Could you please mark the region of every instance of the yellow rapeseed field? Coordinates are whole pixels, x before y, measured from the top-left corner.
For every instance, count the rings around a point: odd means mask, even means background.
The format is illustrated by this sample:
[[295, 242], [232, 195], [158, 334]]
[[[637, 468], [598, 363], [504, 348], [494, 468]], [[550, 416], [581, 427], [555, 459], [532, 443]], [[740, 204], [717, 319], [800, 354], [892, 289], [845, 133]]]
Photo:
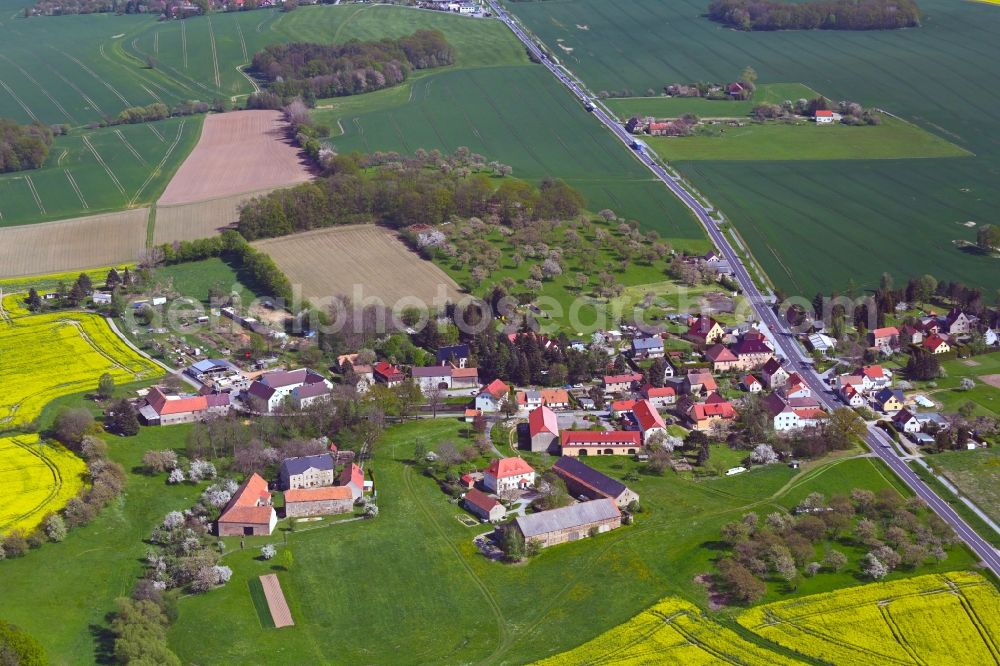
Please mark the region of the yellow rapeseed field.
[[962, 572], [923, 576], [885, 583], [878, 583], [757, 607], [738, 616], [740, 624], [762, 637], [815, 659], [838, 664], [859, 663], [913, 665], [922, 664], [947, 665], [994, 664], [1000, 662], [1000, 594], [992, 584], [975, 573]]
[[158, 367], [129, 348], [112, 332], [106, 322], [98, 315], [83, 313], [49, 313], [15, 318], [7, 322], [0, 322], [0, 358], [5, 384], [0, 396], [0, 430], [20, 426], [36, 418], [46, 404], [56, 397], [95, 388], [101, 375], [108, 372], [119, 383], [129, 382], [159, 375]]
[[537, 663], [537, 666], [617, 665], [634, 666], [680, 664], [696, 666], [716, 664], [742, 664], [746, 666], [784, 666], [801, 663], [748, 642], [733, 631], [709, 619], [694, 605], [678, 598], [666, 598], [625, 623], [572, 650]]
[[0, 532], [5, 533], [17, 529], [29, 533], [42, 521], [49, 512], [59, 509], [83, 487], [86, 467], [82, 460], [66, 449], [55, 443], [42, 444], [36, 434], [0, 437], [0, 486], [3, 490], [4, 501], [0, 503]]

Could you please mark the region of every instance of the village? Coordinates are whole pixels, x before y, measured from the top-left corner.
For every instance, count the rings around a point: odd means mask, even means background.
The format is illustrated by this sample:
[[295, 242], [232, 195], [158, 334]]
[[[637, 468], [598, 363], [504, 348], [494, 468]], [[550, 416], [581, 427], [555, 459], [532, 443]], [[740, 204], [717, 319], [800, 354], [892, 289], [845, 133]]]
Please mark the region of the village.
[[[143, 426], [158, 426], [207, 421], [232, 413], [265, 418], [324, 409], [338, 394], [380, 400], [392, 394], [411, 405], [399, 418], [459, 419], [483, 438], [481, 467], [427, 445], [421, 462], [473, 519], [496, 527], [475, 539], [483, 555], [499, 560], [629, 525], [642, 506], [639, 495], [626, 482], [586, 464], [591, 459], [620, 456], [659, 472], [735, 476], [772, 463], [797, 467], [801, 461], [832, 449], [846, 420], [828, 412], [806, 382], [776, 353], [770, 330], [751, 322], [728, 326], [709, 315], [672, 315], [673, 332], [644, 333], [633, 325], [596, 333], [586, 340], [521, 331], [499, 334], [500, 344], [554, 359], [577, 353], [599, 359], [595, 375], [557, 386], [518, 383], [477, 366], [479, 338], [423, 351], [424, 365], [404, 364], [366, 349], [340, 355], [332, 368], [283, 367], [287, 354], [263, 364], [243, 360], [204, 358], [189, 364], [181, 375], [185, 382], [140, 389], [133, 403]], [[955, 308], [943, 316], [928, 314], [905, 325], [881, 327], [868, 332], [863, 362], [837, 357], [837, 342], [817, 319], [809, 324], [799, 341], [827, 370], [823, 377], [853, 423], [875, 423], [891, 434], [906, 456], [919, 456], [922, 449], [987, 446], [994, 430], [978, 430], [966, 421], [954, 432], [955, 419], [935, 409], [935, 403], [900, 378], [904, 371], [893, 357], [905, 352], [920, 358], [944, 358], [976, 334], [989, 348], [997, 346], [997, 332], [973, 316]], [[297, 520], [355, 512], [364, 518], [377, 515], [375, 487], [363, 469], [372, 452], [341, 450], [327, 441], [325, 453], [282, 460], [273, 479], [251, 474], [215, 522], [218, 535], [271, 535], [278, 519], [269, 489], [283, 492], [283, 517]], [[737, 463], [723, 467], [710, 462], [712, 444], [743, 452]], [[716, 254], [695, 259], [724, 277], [727, 268]], [[221, 313], [235, 326], [255, 326], [228, 308]], [[496, 433], [510, 432], [510, 454], [499, 451]]]

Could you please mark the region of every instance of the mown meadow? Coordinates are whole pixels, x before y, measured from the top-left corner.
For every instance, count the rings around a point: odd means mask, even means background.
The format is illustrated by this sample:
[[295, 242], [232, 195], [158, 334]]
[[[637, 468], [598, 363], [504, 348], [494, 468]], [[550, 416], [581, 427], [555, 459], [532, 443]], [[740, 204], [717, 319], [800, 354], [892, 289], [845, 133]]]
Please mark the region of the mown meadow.
[[848, 99], [884, 109], [975, 155], [964, 158], [787, 161], [787, 154], [776, 150], [767, 161], [679, 161], [675, 164], [733, 220], [773, 280], [788, 291], [810, 295], [818, 289], [842, 289], [851, 280], [872, 288], [884, 270], [900, 279], [925, 272], [983, 287], [995, 287], [1000, 271], [998, 260], [961, 250], [953, 241], [974, 241], [975, 229], [965, 222], [993, 222], [1000, 195], [993, 185], [1000, 174], [1000, 149], [993, 138], [1000, 129], [1000, 92], [995, 85], [1000, 59], [1000, 12], [987, 4], [923, 0], [924, 21], [921, 28], [888, 32], [794, 31], [748, 33], [728, 30], [702, 17], [708, 5], [702, 0], [682, 0], [667, 3], [650, 0], [551, 0], [544, 2], [516, 2], [508, 5], [549, 47], [554, 56], [581, 77], [593, 91], [630, 89], [635, 96], [672, 82], [728, 81], [749, 64], [757, 70], [761, 82], [800, 82], [835, 100]]

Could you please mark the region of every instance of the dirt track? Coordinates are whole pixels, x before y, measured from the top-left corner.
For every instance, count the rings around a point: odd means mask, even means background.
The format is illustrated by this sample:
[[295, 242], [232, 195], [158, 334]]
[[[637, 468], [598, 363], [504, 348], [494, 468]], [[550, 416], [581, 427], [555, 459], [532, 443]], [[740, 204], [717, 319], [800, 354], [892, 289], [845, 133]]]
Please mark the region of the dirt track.
[[162, 206], [200, 201], [271, 188], [291, 185], [309, 180], [311, 175], [297, 148], [289, 143], [285, 136], [285, 125], [278, 111], [253, 110], [207, 115], [199, 142], [177, 171], [157, 203]]
[[269, 608], [275, 627], [278, 628], [294, 625], [288, 605], [281, 588], [279, 580], [276, 574], [268, 574], [260, 576], [260, 579], [264, 594], [267, 600]]

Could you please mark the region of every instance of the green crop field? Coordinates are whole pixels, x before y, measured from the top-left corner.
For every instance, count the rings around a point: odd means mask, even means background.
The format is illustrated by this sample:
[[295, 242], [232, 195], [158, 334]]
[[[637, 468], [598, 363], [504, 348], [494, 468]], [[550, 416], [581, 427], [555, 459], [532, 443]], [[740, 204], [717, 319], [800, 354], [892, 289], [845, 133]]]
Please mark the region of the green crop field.
[[41, 169], [0, 175], [0, 227], [42, 221], [82, 216], [146, 205], [157, 198], [199, 138], [202, 116], [195, 116], [142, 124], [120, 126], [94, 130], [80, 130], [56, 139], [45, 164]]
[[460, 145], [514, 167], [514, 176], [537, 180], [547, 175], [558, 176], [583, 192], [589, 209], [611, 208], [624, 218], [641, 220], [645, 228], [654, 229], [676, 244], [690, 245], [690, 240], [704, 237], [690, 213], [644, 170], [632, 156], [579, 107], [569, 94], [558, 87], [551, 75], [536, 65], [514, 66], [455, 70], [423, 75], [407, 84], [408, 92], [389, 90], [354, 98], [323, 100], [320, 105], [333, 107], [316, 111], [320, 120], [344, 132], [330, 141], [339, 152], [397, 151], [409, 154], [419, 148], [452, 151]]
[[[660, 186], [539, 67], [529, 65], [523, 47], [499, 22], [397, 7], [352, 5], [301, 8], [291, 13], [263, 10], [196, 17], [182, 21], [158, 22], [151, 17], [90, 16], [13, 18], [0, 22], [0, 41], [10, 38], [11, 48], [2, 50], [19, 63], [28, 63], [31, 45], [58, 41], [62, 32], [74, 32], [71, 38], [60, 41], [60, 56], [37, 66], [41, 73], [0, 70], [17, 98], [0, 89], [0, 114], [26, 121], [36, 116], [47, 122], [80, 123], [116, 113], [126, 105], [186, 99], [238, 98], [253, 91], [253, 84], [238, 70], [264, 45], [292, 40], [339, 41], [404, 35], [420, 28], [440, 28], [456, 49], [456, 66], [416, 76], [403, 87], [350, 99], [324, 100], [318, 113], [332, 115], [331, 124], [341, 117], [346, 134], [334, 142], [340, 150], [414, 150], [418, 148], [450, 150], [463, 145], [514, 167], [516, 175], [536, 179], [550, 175], [564, 178], [583, 190], [592, 209], [611, 208], [626, 218], [639, 220], [681, 246], [702, 247], [705, 237], [691, 215]], [[71, 186], [50, 194], [31, 174], [46, 212], [42, 213], [26, 181], [17, 179], [7, 186], [11, 198], [0, 197], [3, 224], [16, 224], [80, 213], [81, 204]], [[90, 195], [106, 209], [124, 206], [115, 198], [126, 199], [101, 168], [90, 177], [109, 181], [101, 192]], [[44, 99], [50, 93], [68, 113]], [[70, 76], [66, 67], [93, 71]], [[15, 12], [17, 5], [9, 0], [0, 0]], [[98, 206], [83, 192], [91, 209]]]
[[968, 152], [910, 123], [887, 117], [879, 126], [818, 125], [810, 121], [749, 123], [740, 127], [704, 126], [704, 133], [686, 137], [650, 137], [643, 139], [666, 160], [848, 160], [959, 157], [969, 157]]
[[[497, 564], [478, 554], [471, 540], [488, 527], [466, 527], [454, 518], [461, 510], [410, 462], [417, 440], [431, 449], [446, 439], [463, 444], [464, 425], [452, 419], [393, 426], [376, 446], [371, 466], [379, 489], [380, 513], [378, 519], [286, 533], [295, 564], [280, 576], [296, 625], [278, 632], [262, 627], [246, 582], [271, 570], [271, 563], [258, 560], [259, 547], [269, 541], [284, 549], [284, 535], [248, 538], [246, 551], [236, 549], [222, 560], [235, 571], [227, 587], [181, 600], [179, 621], [170, 630], [170, 642], [185, 663], [243, 663], [262, 653], [280, 654], [287, 663], [321, 661], [336, 653], [338, 661], [376, 663], [526, 663], [580, 644], [622, 622], [669, 593], [703, 604], [707, 593], [692, 578], [710, 569], [720, 525], [747, 511], [771, 512], [774, 505], [792, 506], [813, 489], [829, 495], [848, 492], [857, 485], [877, 489], [888, 484], [882, 464], [867, 458], [843, 459], [796, 472], [780, 464], [736, 477], [697, 482], [669, 473], [663, 477], [644, 476], [630, 484], [641, 496], [645, 509], [634, 526], [550, 549], [520, 567]], [[802, 579], [795, 597], [863, 583], [854, 564], [865, 549], [844, 547], [852, 562], [843, 572]], [[947, 561], [916, 573], [968, 568], [972, 559], [961, 549], [952, 549]], [[618, 478], [636, 466], [631, 460], [609, 458], [587, 461]], [[766, 601], [789, 598], [774, 586]], [[891, 578], [908, 577], [914, 573], [896, 571]], [[598, 608], [601, 613], [579, 613], [581, 608]]]
[[706, 118], [737, 118], [747, 116], [755, 105], [765, 102], [779, 104], [787, 100], [795, 101], [801, 98], [808, 99], [816, 97], [819, 93], [799, 83], [774, 83], [770, 84], [758, 84], [752, 100], [741, 101], [731, 100], [711, 100], [703, 98], [695, 98], [667, 97], [662, 95], [643, 97], [611, 98], [606, 100], [606, 105], [623, 120], [635, 115], [662, 118], [674, 118], [689, 113]]
[[[889, 32], [787, 31], [750, 33], [728, 30], [704, 18], [708, 0], [551, 0], [507, 4], [551, 48], [551, 52], [595, 90], [660, 90], [667, 83], [729, 80], [748, 64], [755, 67], [762, 81], [797, 81], [836, 100], [848, 99], [883, 108], [975, 154], [966, 159], [782, 162], [679, 161], [675, 164], [733, 220], [770, 276], [785, 289], [810, 295], [818, 289], [843, 288], [851, 279], [871, 288], [884, 270], [900, 279], [929, 271], [940, 277], [986, 287], [996, 286], [1000, 269], [998, 260], [961, 251], [953, 241], [973, 241], [976, 229], [962, 226], [965, 221], [994, 222], [1000, 199], [995, 183], [1000, 174], [1000, 91], [995, 84], [1000, 66], [1000, 12], [989, 5], [942, 0], [922, 0], [923, 27]], [[573, 51], [556, 49], [557, 39]]]

